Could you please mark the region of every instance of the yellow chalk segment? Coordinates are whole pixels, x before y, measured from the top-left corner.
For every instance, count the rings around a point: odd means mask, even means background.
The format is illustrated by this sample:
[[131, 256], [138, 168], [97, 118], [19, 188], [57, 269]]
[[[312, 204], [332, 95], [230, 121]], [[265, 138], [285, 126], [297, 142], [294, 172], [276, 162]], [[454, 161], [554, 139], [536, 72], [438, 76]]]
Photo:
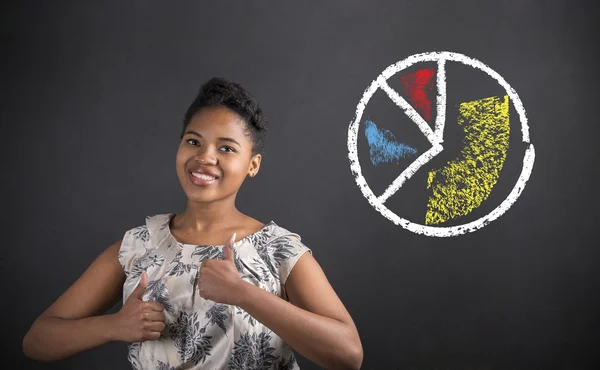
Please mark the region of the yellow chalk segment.
[[449, 162], [443, 168], [434, 170], [429, 173], [426, 187], [433, 190], [429, 198], [425, 221], [426, 225], [436, 225], [458, 217], [465, 216], [478, 207], [487, 199], [496, 183], [506, 158], [509, 142], [510, 127], [509, 122], [509, 100], [507, 95], [503, 97], [491, 97], [470, 102], [461, 103], [459, 107], [459, 115], [458, 122], [463, 128], [465, 133], [464, 146], [458, 158]]

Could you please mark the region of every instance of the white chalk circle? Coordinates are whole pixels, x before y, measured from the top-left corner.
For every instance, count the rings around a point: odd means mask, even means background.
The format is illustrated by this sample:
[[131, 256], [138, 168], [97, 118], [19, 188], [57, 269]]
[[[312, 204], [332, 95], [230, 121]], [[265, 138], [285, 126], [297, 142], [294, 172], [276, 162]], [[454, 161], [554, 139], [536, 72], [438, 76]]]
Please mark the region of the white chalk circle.
[[[351, 171], [355, 178], [357, 184], [365, 197], [372, 206], [386, 218], [412, 232], [429, 236], [442, 237], [456, 236], [480, 229], [504, 214], [520, 196], [532, 171], [535, 155], [533, 144], [530, 141], [526, 113], [522, 103], [516, 91], [496, 72], [482, 62], [461, 54], [452, 52], [429, 52], [411, 56], [386, 68], [369, 86], [357, 106], [355, 116], [348, 129], [348, 153]], [[504, 88], [520, 118], [523, 143], [529, 144], [525, 151], [522, 170], [514, 187], [504, 201], [492, 211], [483, 217], [465, 224], [448, 227], [440, 227], [423, 225], [409, 221], [397, 215], [384, 205], [388, 198], [392, 195], [424, 165], [437, 155], [443, 151], [443, 136], [446, 112], [446, 81], [445, 66], [447, 61], [456, 62], [481, 70], [497, 81]], [[375, 195], [362, 174], [357, 152], [358, 132], [364, 109], [373, 95], [380, 87], [405, 113], [418, 127], [432, 146], [405, 169], [379, 197]], [[437, 62], [436, 84], [437, 88], [436, 111], [437, 112], [434, 131], [429, 125], [409, 103], [387, 84], [387, 80], [394, 74], [420, 62]]]

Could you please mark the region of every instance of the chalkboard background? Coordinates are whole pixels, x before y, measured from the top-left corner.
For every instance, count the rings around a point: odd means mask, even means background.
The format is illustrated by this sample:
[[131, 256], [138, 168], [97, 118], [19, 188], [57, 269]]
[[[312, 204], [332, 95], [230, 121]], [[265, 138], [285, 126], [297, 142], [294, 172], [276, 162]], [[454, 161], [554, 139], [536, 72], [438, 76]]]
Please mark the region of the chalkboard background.
[[[212, 76], [223, 76], [243, 84], [259, 99], [272, 125], [260, 175], [244, 184], [238, 197], [238, 208], [265, 223], [271, 220], [303, 237], [356, 322], [364, 348], [363, 369], [591, 369], [597, 347], [599, 323], [599, 255], [595, 234], [598, 145], [598, 29], [593, 2], [563, 1], [436, 1], [218, 2], [15, 2], [2, 5], [1, 111], [2, 133], [2, 258], [3, 359], [28, 369], [127, 369], [126, 345], [116, 342], [49, 365], [25, 359], [20, 342], [34, 319], [83, 272], [97, 255], [131, 228], [143, 224], [145, 215], [183, 211], [186, 200], [175, 173], [175, 157], [183, 114], [202, 83]], [[348, 128], [365, 88], [387, 67], [411, 55], [431, 51], [453, 51], [478, 59], [503, 76], [519, 95], [525, 107], [536, 154], [532, 175], [518, 201], [502, 217], [473, 233], [446, 239], [414, 234], [384, 218], [364, 198], [351, 173], [347, 146]], [[503, 94], [489, 77], [474, 70], [453, 73], [448, 69], [448, 128], [456, 125], [458, 101]], [[494, 208], [513, 187], [520, 170], [519, 123], [513, 119], [506, 168], [484, 209]], [[419, 173], [392, 206], [416, 222], [425, 209], [424, 177]], [[395, 129], [406, 143], [424, 139], [413, 126], [401, 131], [402, 112], [383, 106], [369, 115]], [[396, 177], [399, 165], [376, 167], [382, 176]], [[303, 358], [298, 358], [302, 369], [317, 368]], [[368, 168], [368, 156], [360, 164]]]

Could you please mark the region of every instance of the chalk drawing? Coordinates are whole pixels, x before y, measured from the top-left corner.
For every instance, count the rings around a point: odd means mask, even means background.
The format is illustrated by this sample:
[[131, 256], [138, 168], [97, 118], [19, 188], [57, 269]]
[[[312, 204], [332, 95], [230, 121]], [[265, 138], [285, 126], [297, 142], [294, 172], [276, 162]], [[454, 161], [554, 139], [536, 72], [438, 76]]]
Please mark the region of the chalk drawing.
[[416, 149], [397, 141], [395, 136], [388, 130], [378, 128], [373, 121], [367, 120], [365, 124], [365, 134], [369, 145], [371, 162], [376, 166], [381, 163], [389, 163], [414, 154], [417, 152]]
[[498, 179], [505, 160], [509, 144], [509, 109], [508, 96], [504, 96], [503, 102], [498, 96], [461, 104], [459, 110], [460, 116], [458, 122], [465, 130], [464, 146], [461, 152], [460, 158], [449, 162], [443, 169], [431, 171], [428, 176], [427, 187], [432, 189], [433, 193], [429, 198], [425, 223], [429, 225], [442, 223], [455, 218], [466, 215], [479, 206], [487, 199]]
[[431, 120], [431, 101], [428, 94], [433, 88], [433, 77], [436, 71], [432, 68], [427, 69], [421, 69], [413, 73], [402, 76], [401, 79], [404, 85], [406, 94], [409, 100], [423, 118], [428, 122]]
[[[371, 205], [387, 219], [415, 233], [438, 237], [451, 237], [478, 230], [504, 214], [520, 196], [532, 171], [535, 155], [534, 147], [530, 140], [528, 123], [524, 107], [516, 91], [496, 72], [482, 62], [462, 54], [442, 51], [413, 55], [386, 68], [367, 88], [357, 106], [355, 116], [348, 129], [348, 153], [351, 171], [360, 190]], [[506, 92], [506, 96], [489, 98], [461, 104], [459, 111], [459, 122], [466, 134], [465, 145], [460, 158], [450, 162], [444, 168], [430, 172], [427, 186], [432, 190], [425, 219], [425, 225], [410, 221], [397, 215], [385, 206], [385, 202], [422, 167], [443, 151], [443, 140], [446, 117], [446, 62], [457, 62], [482, 71], [498, 82]], [[364, 178], [358, 158], [357, 144], [359, 128], [363, 112], [370, 99], [379, 88], [417, 125], [432, 147], [416, 158], [388, 187], [379, 197], [375, 195]], [[521, 127], [522, 142], [527, 145], [523, 158], [522, 170], [514, 186], [507, 197], [493, 211], [478, 219], [458, 226], [433, 226], [468, 213], [486, 199], [497, 180], [497, 175], [502, 167], [508, 146], [509, 122], [508, 115], [509, 101], [516, 110]], [[424, 62], [436, 62], [436, 117], [433, 131], [428, 123], [427, 90], [433, 77], [429, 72], [407, 77], [404, 82], [405, 88], [413, 92], [407, 94], [410, 103], [388, 85], [387, 80], [395, 74], [415, 64]], [[490, 150], [481, 148], [488, 148], [485, 143], [494, 147]]]

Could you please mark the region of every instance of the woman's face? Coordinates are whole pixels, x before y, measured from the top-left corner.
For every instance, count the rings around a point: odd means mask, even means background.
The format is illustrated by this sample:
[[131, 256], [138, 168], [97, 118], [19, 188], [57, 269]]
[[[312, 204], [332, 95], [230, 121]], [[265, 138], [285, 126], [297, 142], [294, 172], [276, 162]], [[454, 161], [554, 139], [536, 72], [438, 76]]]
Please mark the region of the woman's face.
[[225, 107], [204, 107], [194, 115], [186, 128], [176, 156], [176, 169], [180, 183], [189, 200], [197, 202], [211, 202], [221, 200], [236, 194], [247, 175], [258, 172], [260, 166], [261, 154], [252, 155], [252, 142], [245, 132], [246, 124], [242, 118], [231, 110]]

